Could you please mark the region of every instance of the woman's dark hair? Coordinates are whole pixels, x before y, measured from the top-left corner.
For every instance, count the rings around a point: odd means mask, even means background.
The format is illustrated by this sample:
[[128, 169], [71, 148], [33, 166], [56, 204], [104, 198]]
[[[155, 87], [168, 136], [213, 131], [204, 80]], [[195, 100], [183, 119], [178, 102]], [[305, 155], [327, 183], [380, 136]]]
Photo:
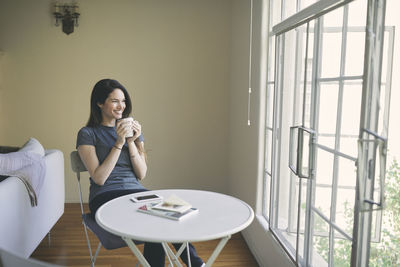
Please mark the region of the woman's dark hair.
[[119, 89], [123, 91], [125, 98], [125, 102], [126, 106], [123, 112], [122, 118], [128, 117], [132, 110], [132, 106], [130, 97], [125, 87], [121, 85], [118, 81], [111, 79], [102, 79], [96, 83], [93, 89], [91, 94], [90, 107], [90, 116], [86, 126], [92, 127], [96, 126], [100, 124], [102, 120], [102, 115], [101, 110], [98, 104], [103, 104], [108, 97], [110, 93], [114, 91], [115, 89]]

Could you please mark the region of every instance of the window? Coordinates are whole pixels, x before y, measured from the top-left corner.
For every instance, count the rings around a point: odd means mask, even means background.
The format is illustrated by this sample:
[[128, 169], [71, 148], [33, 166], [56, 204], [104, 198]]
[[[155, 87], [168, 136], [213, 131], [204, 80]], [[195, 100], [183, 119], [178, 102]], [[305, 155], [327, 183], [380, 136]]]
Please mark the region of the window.
[[[264, 197], [263, 214], [269, 222], [271, 231], [294, 261], [303, 266], [368, 266], [369, 241], [379, 241], [382, 198], [387, 138], [387, 129], [390, 83], [387, 79], [390, 75], [381, 75], [383, 60], [385, 73], [391, 73], [391, 56], [393, 45], [393, 29], [389, 27], [384, 28], [384, 1], [300, 1], [270, 1], [270, 27], [268, 74], [266, 108]], [[388, 42], [381, 42], [383, 35]]]

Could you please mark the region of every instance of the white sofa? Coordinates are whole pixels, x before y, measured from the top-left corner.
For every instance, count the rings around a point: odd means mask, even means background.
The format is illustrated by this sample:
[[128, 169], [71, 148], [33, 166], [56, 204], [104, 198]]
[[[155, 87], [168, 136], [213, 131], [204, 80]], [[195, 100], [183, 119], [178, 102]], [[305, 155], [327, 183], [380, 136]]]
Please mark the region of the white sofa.
[[64, 160], [63, 153], [58, 150], [43, 150], [46, 166], [46, 172], [42, 186], [37, 201], [37, 206], [32, 207], [30, 199], [25, 186], [19, 178], [15, 177], [9, 177], [0, 182], [0, 248], [25, 258], [29, 257], [58, 220], [64, 212], [65, 193], [64, 174]]

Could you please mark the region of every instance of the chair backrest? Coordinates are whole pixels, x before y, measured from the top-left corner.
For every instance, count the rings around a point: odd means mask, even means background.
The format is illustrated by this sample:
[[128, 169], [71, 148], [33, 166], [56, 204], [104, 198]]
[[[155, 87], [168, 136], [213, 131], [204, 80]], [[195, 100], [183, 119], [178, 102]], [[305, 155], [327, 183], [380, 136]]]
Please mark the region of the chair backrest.
[[71, 162], [71, 166], [72, 170], [76, 173], [83, 172], [87, 171], [87, 170], [80, 157], [77, 151], [72, 151], [70, 155]]
[[80, 180], [80, 173], [83, 172], [87, 171], [87, 170], [80, 157], [77, 151], [73, 151], [70, 153], [71, 167], [72, 169], [76, 174], [78, 182], [78, 187], [80, 200], [80, 204], [82, 216], [85, 214], [83, 206], [83, 202], [81, 185]]
[[100, 246], [98, 248], [96, 252], [96, 256], [92, 257], [91, 247], [89, 239], [87, 235], [86, 226], [97, 236], [104, 248], [109, 249], [114, 249], [127, 246], [126, 242], [120, 237], [110, 233], [99, 226], [95, 220], [92, 214], [88, 213], [85, 213], [83, 206], [82, 192], [80, 180], [80, 173], [87, 171], [87, 170], [80, 157], [77, 151], [73, 151], [70, 153], [71, 167], [76, 174], [78, 182], [78, 187], [80, 200], [80, 204], [82, 216], [82, 219], [84, 223], [85, 231], [91, 258], [93, 263], [94, 263], [96, 257]]

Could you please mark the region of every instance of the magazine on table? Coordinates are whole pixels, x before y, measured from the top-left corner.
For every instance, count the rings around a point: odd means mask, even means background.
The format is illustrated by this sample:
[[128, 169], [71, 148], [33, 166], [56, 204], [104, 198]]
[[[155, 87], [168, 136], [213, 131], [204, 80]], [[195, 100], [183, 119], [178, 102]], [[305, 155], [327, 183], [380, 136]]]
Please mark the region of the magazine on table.
[[165, 211], [171, 211], [180, 213], [184, 213], [192, 208], [192, 205], [175, 195], [172, 195], [167, 198], [153, 206], [152, 209], [155, 209]]
[[174, 220], [180, 220], [189, 217], [194, 214], [198, 212], [198, 209], [192, 207], [187, 210], [184, 212], [170, 211], [158, 209], [153, 208], [160, 203], [148, 203], [138, 208], [138, 211], [141, 212], [148, 214], [162, 217]]

